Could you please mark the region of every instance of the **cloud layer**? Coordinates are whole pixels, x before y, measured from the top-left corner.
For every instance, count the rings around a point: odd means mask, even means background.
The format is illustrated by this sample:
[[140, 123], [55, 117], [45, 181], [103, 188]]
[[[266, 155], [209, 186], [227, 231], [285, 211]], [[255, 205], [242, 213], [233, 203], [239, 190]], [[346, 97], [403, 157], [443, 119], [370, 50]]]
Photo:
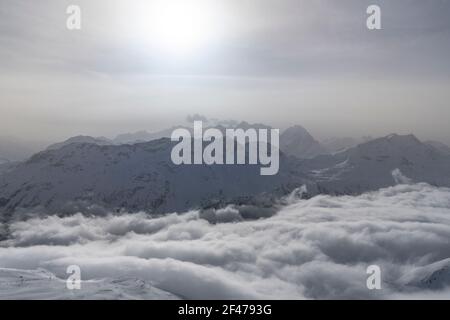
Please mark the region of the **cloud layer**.
[[[144, 280], [158, 288], [182, 298], [213, 298], [238, 299], [249, 298], [300, 299], [369, 298], [448, 298], [450, 283], [450, 190], [422, 184], [401, 185], [358, 196], [333, 197], [324, 195], [307, 200], [296, 200], [274, 216], [256, 221], [240, 221], [239, 212], [230, 208], [216, 212], [207, 212], [211, 222], [211, 215], [217, 215], [216, 221], [235, 221], [239, 222], [212, 224], [202, 218], [200, 212], [190, 212], [180, 215], [175, 214], [154, 218], [142, 214], [91, 218], [79, 215], [63, 218], [55, 217], [37, 218], [9, 225], [10, 239], [0, 243], [0, 268], [36, 269], [43, 268], [64, 279], [66, 267], [73, 264], [81, 266], [83, 280], [130, 277]], [[367, 267], [374, 264], [379, 265], [382, 271], [382, 290], [371, 291], [366, 288]]]

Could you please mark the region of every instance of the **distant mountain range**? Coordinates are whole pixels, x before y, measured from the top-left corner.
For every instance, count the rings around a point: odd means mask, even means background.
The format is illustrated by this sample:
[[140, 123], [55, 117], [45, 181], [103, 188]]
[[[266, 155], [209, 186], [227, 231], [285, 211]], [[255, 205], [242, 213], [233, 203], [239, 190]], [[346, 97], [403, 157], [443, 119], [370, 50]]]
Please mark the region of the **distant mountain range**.
[[[198, 165], [186, 166], [176, 166], [171, 162], [170, 153], [174, 143], [163, 137], [149, 142], [122, 144], [107, 139], [79, 136], [51, 146], [22, 163], [7, 163], [0, 165], [0, 212], [11, 214], [21, 208], [42, 208], [47, 212], [65, 214], [79, 211], [103, 214], [102, 208], [119, 212], [123, 210], [135, 212], [140, 210], [157, 213], [187, 210], [193, 208], [221, 207], [231, 203], [246, 205], [271, 206], [278, 198], [305, 184], [309, 197], [318, 193], [337, 194], [356, 194], [394, 185], [400, 182], [424, 182], [437, 186], [450, 186], [450, 152], [441, 144], [420, 141], [413, 135], [393, 135], [368, 141], [335, 153], [330, 153], [302, 127], [296, 126], [284, 131], [281, 137], [280, 173], [275, 176], [260, 176], [259, 166]], [[242, 128], [255, 126], [241, 122]]]
[[[172, 132], [176, 129], [181, 128], [181, 126], [177, 126], [179, 127], [174, 127], [167, 129], [155, 132], [150, 133], [146, 131], [140, 131], [133, 133], [127, 133], [118, 135], [115, 139], [112, 140], [112, 143], [117, 144], [134, 144], [138, 143], [147, 142], [163, 138], [170, 138]], [[187, 127], [182, 127], [185, 128]]]
[[68, 145], [75, 144], [86, 144], [107, 145], [113, 145], [114, 143], [113, 141], [103, 137], [93, 138], [95, 137], [85, 136], [78, 136], [70, 138], [69, 139], [63, 142], [53, 144], [49, 146], [48, 146], [46, 150], [56, 150]]
[[[346, 138], [327, 139], [323, 144], [314, 139], [308, 131], [299, 125], [296, 125], [285, 130], [281, 133], [280, 140], [280, 148], [286, 154], [301, 159], [306, 159], [313, 158], [319, 155], [334, 153], [354, 146], [367, 140], [360, 139]], [[46, 150], [54, 149], [58, 149], [64, 146], [72, 144], [89, 143], [100, 145], [110, 145], [133, 144], [147, 142], [163, 138], [170, 138], [173, 131], [180, 128], [187, 129], [192, 133], [192, 127], [179, 126], [155, 132], [140, 131], [133, 133], [120, 134], [115, 139], [110, 139], [103, 137], [78, 136], [70, 138], [64, 141], [50, 145]], [[265, 129], [269, 130], [273, 128], [263, 124], [251, 124], [244, 121], [239, 123], [235, 123], [233, 126], [227, 127], [220, 125], [213, 127], [220, 130], [225, 135], [227, 129], [241, 129], [245, 130], [252, 129]], [[210, 127], [206, 127], [205, 130]]]

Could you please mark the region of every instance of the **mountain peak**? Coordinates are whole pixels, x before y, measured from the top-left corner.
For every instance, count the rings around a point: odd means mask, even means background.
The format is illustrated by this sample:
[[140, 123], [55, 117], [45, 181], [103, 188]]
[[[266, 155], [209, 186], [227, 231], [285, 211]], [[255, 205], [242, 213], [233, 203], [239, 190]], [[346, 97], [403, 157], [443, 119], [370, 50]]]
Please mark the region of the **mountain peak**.
[[284, 132], [301, 133], [311, 136], [310, 134], [303, 126], [299, 125], [295, 125], [286, 129]]
[[303, 127], [299, 125], [291, 127], [287, 129], [281, 134], [280, 139], [280, 147], [283, 152], [289, 155], [302, 159], [306, 159], [315, 157], [315, 156], [328, 153], [324, 147]]

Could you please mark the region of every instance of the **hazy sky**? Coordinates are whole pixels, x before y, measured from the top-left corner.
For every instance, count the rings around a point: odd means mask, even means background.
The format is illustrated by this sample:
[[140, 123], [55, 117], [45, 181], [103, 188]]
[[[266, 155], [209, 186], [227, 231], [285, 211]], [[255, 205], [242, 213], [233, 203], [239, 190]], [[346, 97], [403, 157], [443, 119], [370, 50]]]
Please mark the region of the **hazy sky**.
[[[392, 1], [370, 0], [183, 0], [192, 3], [187, 13], [195, 16], [196, 29], [192, 31], [183, 17], [169, 7], [163, 13], [150, 5], [151, 0], [39, 0], [1, 0], [0, 7], [0, 134], [25, 138], [57, 140], [80, 134], [113, 136], [119, 133], [144, 129], [151, 131], [182, 123], [188, 114], [200, 113], [213, 118], [246, 120], [250, 122], [262, 122], [283, 128], [292, 124], [302, 124], [316, 137], [340, 136], [385, 135], [391, 133], [414, 133], [423, 139], [436, 139], [450, 143], [450, 19], [450, 1], [396, 0]], [[70, 31], [66, 28], [66, 7], [71, 4], [79, 5], [82, 10], [82, 30]], [[382, 30], [370, 31], [366, 28], [366, 8], [371, 4], [378, 4], [382, 10]], [[171, 36], [183, 39], [184, 34], [191, 39], [177, 50], [168, 45]]]

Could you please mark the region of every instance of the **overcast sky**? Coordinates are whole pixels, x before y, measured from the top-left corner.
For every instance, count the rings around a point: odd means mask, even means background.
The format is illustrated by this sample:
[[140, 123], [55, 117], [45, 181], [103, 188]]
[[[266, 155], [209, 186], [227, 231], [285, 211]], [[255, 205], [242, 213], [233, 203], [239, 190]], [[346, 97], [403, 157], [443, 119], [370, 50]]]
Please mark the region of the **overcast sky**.
[[[113, 136], [119, 133], [145, 129], [151, 131], [182, 123], [188, 114], [198, 113], [213, 118], [245, 120], [252, 122], [262, 122], [281, 128], [294, 124], [302, 124], [316, 137], [342, 136], [385, 135], [392, 133], [414, 133], [421, 139], [435, 139], [450, 143], [450, 18], [450, 1], [314, 0], [187, 0], [211, 18], [211, 25], [206, 27], [208, 38], [201, 46], [187, 53], [166, 51], [152, 40], [154, 30], [148, 29], [155, 16], [148, 1], [102, 0], [1, 0], [0, 8], [0, 135], [35, 139], [58, 140], [80, 134]], [[66, 27], [66, 9], [69, 4], [79, 5], [82, 10], [82, 30], [69, 32]], [[382, 10], [382, 30], [370, 31], [366, 28], [366, 8], [371, 4], [378, 4]]]

